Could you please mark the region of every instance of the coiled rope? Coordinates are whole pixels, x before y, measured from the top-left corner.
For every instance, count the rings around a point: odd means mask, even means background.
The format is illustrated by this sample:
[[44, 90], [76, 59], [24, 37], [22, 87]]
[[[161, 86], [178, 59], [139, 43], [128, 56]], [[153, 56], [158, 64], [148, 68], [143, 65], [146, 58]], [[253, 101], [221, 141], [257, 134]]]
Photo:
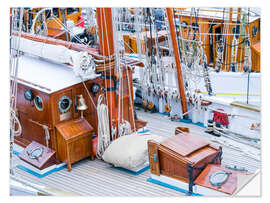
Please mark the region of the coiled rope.
[[109, 146], [110, 142], [110, 131], [108, 113], [108, 109], [107, 105], [103, 104], [102, 105], [103, 96], [104, 98], [103, 94], [101, 94], [98, 99], [97, 107], [98, 121], [98, 140], [96, 153], [96, 157], [100, 159], [101, 159], [102, 156], [107, 147]]

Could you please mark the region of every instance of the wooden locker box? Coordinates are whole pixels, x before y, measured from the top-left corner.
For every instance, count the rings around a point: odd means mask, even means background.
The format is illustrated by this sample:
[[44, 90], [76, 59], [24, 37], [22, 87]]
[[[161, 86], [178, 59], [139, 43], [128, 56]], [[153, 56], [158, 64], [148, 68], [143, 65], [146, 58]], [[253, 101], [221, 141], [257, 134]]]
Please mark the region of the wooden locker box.
[[214, 147], [207, 142], [203, 140], [193, 136], [187, 133], [181, 133], [167, 139], [160, 144], [151, 140], [148, 141], [148, 146], [149, 158], [151, 173], [157, 175], [162, 175], [166, 176], [185, 182], [189, 184], [189, 192], [192, 192], [193, 181], [194, 181], [205, 167], [210, 163], [220, 164], [221, 162], [222, 149]]

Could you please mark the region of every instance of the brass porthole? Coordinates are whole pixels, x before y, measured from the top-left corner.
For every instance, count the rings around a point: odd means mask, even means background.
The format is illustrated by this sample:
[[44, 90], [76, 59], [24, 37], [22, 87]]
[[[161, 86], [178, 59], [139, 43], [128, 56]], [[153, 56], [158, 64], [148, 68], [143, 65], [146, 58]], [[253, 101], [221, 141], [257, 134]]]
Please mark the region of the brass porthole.
[[34, 103], [37, 110], [42, 111], [43, 109], [43, 101], [41, 97], [40, 96], [36, 96], [34, 100]]
[[63, 96], [59, 99], [58, 106], [58, 107], [61, 113], [66, 113], [70, 108], [72, 104], [72, 100], [68, 97], [67, 96]]

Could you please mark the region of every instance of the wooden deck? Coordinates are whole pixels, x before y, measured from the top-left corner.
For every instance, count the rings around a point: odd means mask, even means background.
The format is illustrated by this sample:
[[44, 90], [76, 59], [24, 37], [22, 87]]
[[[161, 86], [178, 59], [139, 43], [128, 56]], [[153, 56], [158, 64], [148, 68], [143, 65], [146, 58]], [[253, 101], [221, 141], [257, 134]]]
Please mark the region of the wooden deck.
[[[183, 196], [184, 194], [177, 191], [154, 184], [147, 181], [150, 171], [148, 170], [139, 175], [133, 175], [123, 171], [113, 168], [108, 164], [100, 160], [90, 161], [86, 159], [72, 165], [72, 171], [68, 172], [66, 168], [42, 178], [38, 178], [15, 167], [15, 173], [18, 177], [30, 182], [65, 191], [74, 193], [79, 195], [94, 196], [128, 196], [161, 197]], [[144, 112], [140, 109], [137, 113], [139, 118], [148, 121], [148, 126], [147, 126], [151, 133], [167, 137], [173, 136], [175, 127], [180, 126], [189, 127], [191, 134], [203, 138], [212, 142], [213, 136], [204, 132], [205, 128], [192, 124], [170, 121], [167, 116], [156, 113], [153, 114]], [[235, 165], [239, 167], [244, 167], [250, 171], [254, 171], [260, 168], [261, 163], [258, 159], [253, 158], [238, 150], [231, 147], [223, 147], [223, 159], [222, 163], [225, 165]], [[245, 150], [256, 151], [257, 150], [250, 147], [246, 146]], [[21, 161], [16, 157], [14, 157], [14, 163], [17, 164]], [[213, 142], [216, 146], [220, 146], [214, 142]]]

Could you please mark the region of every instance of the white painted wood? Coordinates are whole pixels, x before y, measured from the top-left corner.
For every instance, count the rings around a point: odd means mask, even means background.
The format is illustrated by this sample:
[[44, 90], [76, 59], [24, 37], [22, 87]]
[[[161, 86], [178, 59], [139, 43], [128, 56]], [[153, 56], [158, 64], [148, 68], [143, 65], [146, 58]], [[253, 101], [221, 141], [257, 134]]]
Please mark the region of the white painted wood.
[[80, 83], [81, 79], [78, 77], [76, 77], [71, 67], [61, 64], [53, 63], [37, 57], [23, 55], [19, 58], [18, 77], [20, 79], [51, 89], [51, 91], [46, 90], [40, 88], [36, 86], [30, 85], [19, 80], [18, 82], [34, 88], [47, 93], [52, 93], [60, 90], [67, 87]]

